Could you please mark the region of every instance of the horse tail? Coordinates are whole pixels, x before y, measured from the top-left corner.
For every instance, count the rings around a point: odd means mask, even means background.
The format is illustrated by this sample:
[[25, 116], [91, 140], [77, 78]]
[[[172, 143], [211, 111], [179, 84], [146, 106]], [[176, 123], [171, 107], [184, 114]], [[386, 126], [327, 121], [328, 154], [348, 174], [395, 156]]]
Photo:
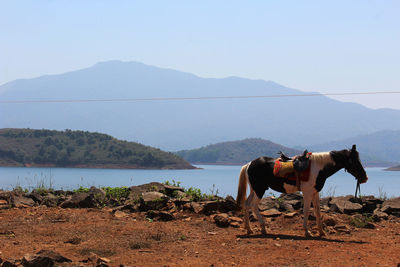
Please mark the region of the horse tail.
[[246, 196], [248, 179], [247, 170], [250, 163], [246, 164], [247, 165], [242, 166], [239, 177], [238, 191], [236, 201], [238, 210], [241, 210], [243, 206], [245, 199]]

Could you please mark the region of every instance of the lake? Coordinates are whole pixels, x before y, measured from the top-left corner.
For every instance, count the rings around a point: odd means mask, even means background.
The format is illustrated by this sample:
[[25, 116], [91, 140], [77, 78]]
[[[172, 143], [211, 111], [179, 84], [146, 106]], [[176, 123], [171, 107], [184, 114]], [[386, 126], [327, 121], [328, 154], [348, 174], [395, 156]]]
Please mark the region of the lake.
[[[241, 166], [202, 165], [198, 165], [198, 167], [203, 169], [189, 170], [146, 170], [102, 169], [58, 168], [28, 168], [0, 167], [0, 188], [7, 190], [13, 189], [18, 186], [31, 190], [42, 185], [56, 189], [70, 190], [78, 188], [81, 186], [86, 187], [95, 186], [99, 187], [106, 186], [114, 187], [138, 185], [151, 182], [179, 181], [183, 187], [187, 188], [192, 187], [200, 188], [203, 193], [217, 193], [221, 196], [231, 195], [236, 197], [237, 186], [238, 182], [238, 176]], [[361, 195], [374, 195], [378, 197], [388, 196], [389, 197], [400, 196], [400, 172], [394, 172], [384, 171], [380, 168], [366, 168], [369, 179], [367, 183], [361, 185]], [[330, 177], [327, 181], [322, 191], [322, 196], [341, 195], [354, 194], [356, 184], [356, 180], [349, 174], [342, 170]], [[272, 191], [266, 191], [266, 196], [273, 194], [277, 196], [279, 193]]]

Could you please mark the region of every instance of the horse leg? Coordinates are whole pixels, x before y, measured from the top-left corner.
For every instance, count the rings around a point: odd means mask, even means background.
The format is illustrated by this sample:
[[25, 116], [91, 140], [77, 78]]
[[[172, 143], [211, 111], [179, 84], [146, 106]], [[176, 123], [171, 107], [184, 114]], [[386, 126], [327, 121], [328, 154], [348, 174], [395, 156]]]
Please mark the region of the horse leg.
[[253, 233], [250, 226], [249, 217], [249, 210], [251, 206], [252, 200], [253, 202], [254, 192], [251, 190], [249, 197], [246, 200], [244, 204], [244, 217], [245, 229], [246, 229], [248, 234], [252, 234]]
[[256, 215], [260, 224], [261, 228], [261, 233], [265, 235], [266, 235], [265, 222], [265, 221], [261, 214], [260, 214], [258, 205], [260, 201], [260, 199], [255, 195], [254, 194], [253, 200], [251, 204], [253, 211]]
[[311, 237], [312, 236], [309, 230], [308, 229], [308, 222], [309, 212], [313, 194], [311, 193], [313, 192], [308, 191], [304, 192], [303, 190], [303, 202], [304, 200], [303, 209], [304, 216], [303, 227], [305, 232], [305, 236], [307, 237]]
[[313, 202], [314, 211], [316, 219], [318, 229], [320, 236], [324, 236], [326, 235], [322, 227], [321, 217], [320, 210], [320, 204], [319, 193], [317, 192], [315, 192], [313, 196], [312, 202]]

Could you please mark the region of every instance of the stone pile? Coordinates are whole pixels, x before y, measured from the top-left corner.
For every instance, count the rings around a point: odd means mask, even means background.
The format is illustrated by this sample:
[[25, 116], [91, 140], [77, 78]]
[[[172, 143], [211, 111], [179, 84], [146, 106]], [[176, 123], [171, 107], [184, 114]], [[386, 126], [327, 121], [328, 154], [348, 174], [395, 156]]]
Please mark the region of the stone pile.
[[[212, 216], [212, 220], [219, 226], [224, 227], [230, 226], [237, 227], [241, 222], [235, 200], [230, 196], [223, 198], [216, 196], [199, 198], [186, 193], [183, 188], [154, 182], [142, 185], [130, 187], [127, 195], [118, 199], [107, 196], [105, 191], [99, 188], [92, 187], [86, 192], [78, 192], [56, 190], [39, 192], [35, 190], [29, 193], [18, 191], [0, 191], [0, 210], [14, 207], [21, 208], [42, 205], [49, 207], [74, 208], [100, 208], [106, 206], [111, 208], [116, 216], [124, 216], [124, 212], [143, 212], [148, 219], [165, 221], [174, 220], [179, 212], [185, 211]], [[352, 216], [359, 214], [366, 214], [373, 217], [374, 221], [385, 220], [391, 217], [400, 217], [400, 197], [387, 200], [378, 199], [373, 196], [364, 196], [359, 200], [350, 195], [341, 197], [331, 197], [321, 199], [321, 209], [326, 214], [346, 214]], [[266, 197], [261, 200], [259, 205], [260, 213], [265, 217], [281, 217], [290, 218], [302, 213], [303, 199], [301, 193], [295, 194], [283, 194], [278, 197]]]
[[0, 267], [21, 267], [19, 266], [27, 267], [44, 267], [61, 266], [69, 267], [74, 266], [79, 267], [83, 266], [104, 267], [109, 267], [110, 260], [92, 253], [90, 255], [88, 258], [78, 262], [74, 262], [67, 258], [54, 251], [50, 250], [42, 250], [35, 254], [26, 254], [22, 259], [18, 259], [9, 261], [3, 261], [0, 257]]

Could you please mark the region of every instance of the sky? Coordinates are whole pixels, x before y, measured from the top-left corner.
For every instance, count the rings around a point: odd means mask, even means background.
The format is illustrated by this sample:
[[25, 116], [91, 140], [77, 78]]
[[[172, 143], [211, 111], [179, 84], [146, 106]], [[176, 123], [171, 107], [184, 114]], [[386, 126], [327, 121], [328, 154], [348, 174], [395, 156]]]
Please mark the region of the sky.
[[[400, 91], [400, 1], [370, 1], [366, 0], [306, 1], [298, 0], [284, 1], [184, 0], [180, 1], [166, 0], [155, 1], [51, 0], [22, 1], [18, 0], [0, 0], [0, 85], [16, 79], [29, 78], [50, 74], [57, 74], [89, 67], [98, 62], [111, 60], [136, 61], [151, 65], [193, 73], [198, 76], [220, 78], [232, 76], [273, 81], [288, 87], [308, 92], [334, 93], [373, 92]], [[359, 103], [371, 108], [389, 108], [400, 109], [400, 93], [392, 94], [334, 97], [339, 100]]]

